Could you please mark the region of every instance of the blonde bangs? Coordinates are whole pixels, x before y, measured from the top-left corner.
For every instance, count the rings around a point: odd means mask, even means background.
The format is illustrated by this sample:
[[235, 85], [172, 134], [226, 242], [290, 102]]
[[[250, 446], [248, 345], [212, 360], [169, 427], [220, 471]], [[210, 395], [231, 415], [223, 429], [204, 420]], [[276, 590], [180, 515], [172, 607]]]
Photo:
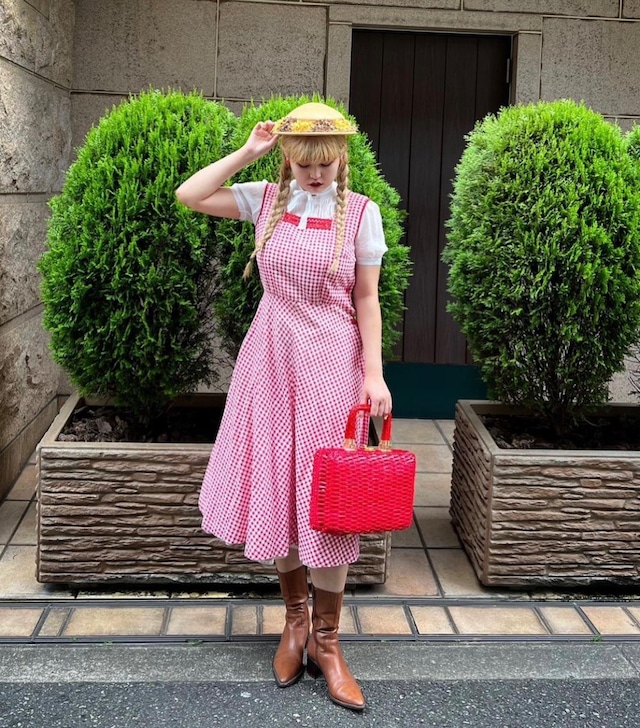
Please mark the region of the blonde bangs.
[[346, 154], [347, 150], [347, 139], [344, 135], [306, 136], [284, 136], [280, 138], [281, 147], [284, 157], [300, 164], [327, 164]]

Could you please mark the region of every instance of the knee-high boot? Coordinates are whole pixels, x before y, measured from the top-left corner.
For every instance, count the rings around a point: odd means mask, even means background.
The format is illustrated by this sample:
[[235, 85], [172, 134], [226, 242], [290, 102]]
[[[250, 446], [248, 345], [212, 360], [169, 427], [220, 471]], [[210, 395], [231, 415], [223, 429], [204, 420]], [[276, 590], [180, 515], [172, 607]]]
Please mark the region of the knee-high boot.
[[338, 640], [338, 629], [343, 597], [343, 592], [337, 593], [326, 591], [312, 587], [313, 605], [312, 629], [307, 648], [307, 670], [312, 677], [316, 678], [323, 674], [327, 683], [330, 698], [336, 703], [347, 708], [360, 711], [365, 707], [365, 699], [358, 685], [345, 662]]
[[309, 623], [308, 600], [309, 593], [305, 565], [288, 572], [278, 572], [281, 590], [286, 609], [285, 625], [281, 639], [272, 664], [273, 673], [278, 687], [288, 687], [297, 681], [304, 673], [304, 667], [303, 656], [309, 633]]

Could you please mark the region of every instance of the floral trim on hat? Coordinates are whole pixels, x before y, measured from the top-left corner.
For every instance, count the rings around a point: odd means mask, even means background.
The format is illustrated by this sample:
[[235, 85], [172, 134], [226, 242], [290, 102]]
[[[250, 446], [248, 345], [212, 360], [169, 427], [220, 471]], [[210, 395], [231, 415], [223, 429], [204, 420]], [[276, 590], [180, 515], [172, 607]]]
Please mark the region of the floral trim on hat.
[[281, 133], [298, 134], [334, 134], [338, 133], [349, 134], [353, 134], [358, 131], [351, 122], [344, 118], [311, 120], [309, 119], [296, 119], [292, 117], [286, 117], [274, 123], [273, 134]]

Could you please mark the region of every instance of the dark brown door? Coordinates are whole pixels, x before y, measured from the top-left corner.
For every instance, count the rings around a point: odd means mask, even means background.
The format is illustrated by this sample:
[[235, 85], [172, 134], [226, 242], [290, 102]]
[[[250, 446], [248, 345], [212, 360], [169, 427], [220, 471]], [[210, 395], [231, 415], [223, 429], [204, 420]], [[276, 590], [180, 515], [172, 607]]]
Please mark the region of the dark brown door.
[[[509, 70], [512, 42], [508, 36], [482, 36], [355, 30], [353, 35], [350, 98], [349, 109], [370, 139], [385, 178], [398, 190], [407, 213], [404, 242], [412, 249], [413, 273], [407, 293], [403, 337], [397, 353], [401, 362], [430, 365], [469, 365], [469, 359], [464, 338], [447, 311], [447, 268], [441, 261], [454, 173], [465, 145], [465, 136], [479, 119], [509, 103]], [[430, 380], [435, 388], [442, 387], [431, 366]], [[453, 399], [467, 394], [453, 391]], [[412, 412], [413, 416], [434, 416]]]

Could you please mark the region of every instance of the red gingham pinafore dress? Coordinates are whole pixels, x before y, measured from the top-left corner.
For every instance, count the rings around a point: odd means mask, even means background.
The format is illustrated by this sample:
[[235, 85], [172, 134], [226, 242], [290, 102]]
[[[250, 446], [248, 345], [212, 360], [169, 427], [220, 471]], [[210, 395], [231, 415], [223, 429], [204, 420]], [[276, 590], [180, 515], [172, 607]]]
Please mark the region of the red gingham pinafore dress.
[[[264, 561], [287, 556], [290, 545], [298, 546], [301, 562], [312, 568], [335, 566], [356, 561], [359, 555], [359, 536], [333, 536], [314, 531], [309, 527], [309, 517], [313, 454], [319, 447], [342, 446], [347, 413], [360, 400], [364, 375], [362, 345], [351, 296], [355, 280], [355, 239], [368, 198], [349, 192], [346, 216], [344, 244], [337, 273], [329, 272], [335, 250], [335, 221], [309, 218], [306, 229], [297, 228], [298, 217], [287, 212], [257, 258], [264, 291], [255, 316], [239, 352], [229, 388], [223, 416], [203, 482], [199, 500], [203, 529], [228, 543], [245, 545], [244, 555], [251, 560]], [[277, 194], [277, 186], [270, 183], [266, 187], [262, 209], [256, 225], [256, 237], [261, 237]]]

